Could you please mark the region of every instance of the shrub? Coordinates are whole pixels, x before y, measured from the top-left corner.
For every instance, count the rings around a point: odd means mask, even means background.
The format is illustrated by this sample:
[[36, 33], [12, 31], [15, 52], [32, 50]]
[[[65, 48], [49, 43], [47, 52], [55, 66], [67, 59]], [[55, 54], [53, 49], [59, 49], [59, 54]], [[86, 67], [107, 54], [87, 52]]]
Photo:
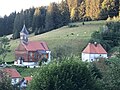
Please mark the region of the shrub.
[[120, 60], [119, 62], [120, 58], [112, 58], [108, 60], [104, 60], [100, 62], [98, 62], [96, 63], [97, 67], [101, 70], [103, 78], [102, 76], [102, 79], [98, 80], [99, 84], [100, 82], [101, 84], [102, 89], [100, 90], [120, 90]]
[[13, 90], [13, 86], [12, 86], [10, 77], [6, 74], [8, 73], [6, 73], [1, 70], [0, 71], [0, 90]]
[[96, 83], [96, 79], [94, 78], [92, 73], [89, 67], [89, 64], [88, 63], [84, 63], [79, 60], [81, 59], [75, 58], [69, 58], [66, 60], [62, 60], [62, 62], [58, 62], [54, 61], [54, 62], [40, 68], [39, 73], [37, 70], [37, 72], [33, 78], [33, 79], [29, 87], [29, 90], [99, 90], [99, 89]]
[[68, 27], [71, 28], [76, 27], [80, 27], [77, 25], [73, 24], [69, 24]]
[[64, 46], [59, 46], [55, 47], [53, 53], [52, 54], [53, 58], [58, 59], [56, 60], [61, 60], [67, 57], [69, 57], [73, 54], [72, 53], [73, 48], [69, 45], [62, 45]]

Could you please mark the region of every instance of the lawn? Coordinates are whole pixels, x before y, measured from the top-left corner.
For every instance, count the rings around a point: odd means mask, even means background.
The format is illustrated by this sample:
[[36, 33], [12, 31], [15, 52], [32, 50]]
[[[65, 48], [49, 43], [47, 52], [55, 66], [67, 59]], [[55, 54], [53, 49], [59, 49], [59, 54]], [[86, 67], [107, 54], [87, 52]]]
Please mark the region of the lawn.
[[[72, 50], [73, 51], [69, 53], [74, 53], [76, 55], [80, 55], [80, 53], [89, 41], [90, 37], [91, 39], [91, 34], [95, 31], [99, 30], [99, 26], [100, 27], [105, 24], [105, 21], [91, 21], [89, 22], [85, 22], [85, 25], [81, 25], [83, 24], [79, 22], [75, 23], [71, 23], [74, 25], [76, 25], [79, 27], [75, 27], [69, 28], [71, 27], [65, 26], [60, 28], [46, 33], [39, 35], [33, 36], [35, 35], [30, 35], [29, 40], [32, 41], [32, 40], [37, 41], [45, 41], [47, 42], [49, 47], [52, 52], [54, 52], [55, 48], [58, 48], [64, 46], [69, 46]], [[14, 40], [12, 40], [10, 41], [11, 49], [11, 53], [8, 53], [7, 58], [6, 56], [6, 61], [9, 62], [14, 61], [14, 51], [16, 47], [17, 47], [20, 42], [20, 40], [18, 39]]]

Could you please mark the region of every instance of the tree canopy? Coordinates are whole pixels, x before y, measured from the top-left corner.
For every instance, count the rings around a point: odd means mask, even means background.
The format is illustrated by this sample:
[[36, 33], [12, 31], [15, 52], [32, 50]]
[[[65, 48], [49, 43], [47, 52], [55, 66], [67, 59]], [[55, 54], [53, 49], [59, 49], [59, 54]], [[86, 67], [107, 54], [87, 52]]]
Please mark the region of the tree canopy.
[[37, 90], [89, 90], [87, 89], [92, 90], [99, 90], [99, 87], [97, 85], [95, 76], [92, 74], [95, 72], [92, 72], [89, 64], [87, 63], [81, 62], [78, 58], [74, 59], [76, 58], [68, 58], [70, 59], [66, 59], [61, 62], [52, 62], [51, 64], [41, 67], [39, 71], [37, 71], [33, 78], [33, 79], [30, 85], [29, 90], [34, 90], [32, 89]]

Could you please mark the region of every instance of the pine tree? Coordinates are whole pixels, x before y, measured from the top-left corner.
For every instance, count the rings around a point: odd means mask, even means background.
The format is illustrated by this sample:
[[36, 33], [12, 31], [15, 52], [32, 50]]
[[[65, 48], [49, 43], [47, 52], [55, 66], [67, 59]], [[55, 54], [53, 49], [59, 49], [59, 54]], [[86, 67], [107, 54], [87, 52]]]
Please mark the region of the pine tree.
[[116, 16], [118, 16], [119, 12], [119, 0], [104, 0], [102, 3], [102, 9], [106, 11], [106, 15], [111, 17]]
[[62, 21], [63, 25], [67, 25], [70, 21], [70, 15], [69, 8], [67, 2], [62, 0], [60, 4], [60, 9], [62, 17]]
[[86, 12], [85, 11], [85, 6], [86, 8], [85, 1], [83, 0], [78, 8], [79, 12], [79, 18], [80, 20], [84, 18]]
[[0, 62], [3, 62], [1, 63], [5, 62], [5, 58], [6, 58], [8, 52], [10, 52], [10, 48], [9, 41], [7, 37], [3, 36], [4, 37], [0, 38]]
[[14, 40], [15, 39], [20, 37], [19, 31], [20, 32], [23, 26], [24, 22], [24, 16], [23, 9], [21, 12], [16, 15], [14, 23], [13, 36]]
[[74, 21], [79, 21], [79, 12], [77, 6], [76, 8], [72, 8], [70, 18], [71, 16], [71, 21], [76, 22]]
[[40, 28], [45, 28], [45, 21], [46, 11], [45, 7], [39, 7], [41, 8], [36, 8], [34, 13], [33, 20], [32, 28], [34, 32], [35, 30], [35, 33], [37, 29], [39, 32]]
[[51, 3], [48, 8], [47, 10], [45, 23], [45, 27], [47, 31], [58, 28], [62, 26], [62, 18], [61, 20], [62, 16], [61, 13], [57, 4], [55, 3]]

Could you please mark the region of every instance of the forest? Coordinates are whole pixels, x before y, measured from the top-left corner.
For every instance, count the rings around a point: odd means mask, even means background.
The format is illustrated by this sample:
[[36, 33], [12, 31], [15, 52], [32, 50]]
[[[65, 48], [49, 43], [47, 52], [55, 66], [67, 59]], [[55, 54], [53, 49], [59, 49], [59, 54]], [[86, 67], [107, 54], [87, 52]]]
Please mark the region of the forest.
[[13, 39], [19, 38], [19, 33], [21, 30], [24, 24], [25, 24], [28, 29], [29, 33], [33, 33], [36, 35], [61, 27], [68, 24], [68, 23], [72, 22], [76, 22], [80, 21], [81, 22], [93, 20], [105, 20], [109, 17], [114, 17], [118, 16], [120, 11], [119, 8], [119, 0], [63, 0], [59, 3], [52, 3], [48, 6], [43, 6], [30, 8], [23, 11], [22, 9], [20, 12], [10, 12], [12, 13], [8, 16], [5, 15], [3, 18], [1, 16], [0, 21], [0, 36], [6, 35], [13, 34]]

